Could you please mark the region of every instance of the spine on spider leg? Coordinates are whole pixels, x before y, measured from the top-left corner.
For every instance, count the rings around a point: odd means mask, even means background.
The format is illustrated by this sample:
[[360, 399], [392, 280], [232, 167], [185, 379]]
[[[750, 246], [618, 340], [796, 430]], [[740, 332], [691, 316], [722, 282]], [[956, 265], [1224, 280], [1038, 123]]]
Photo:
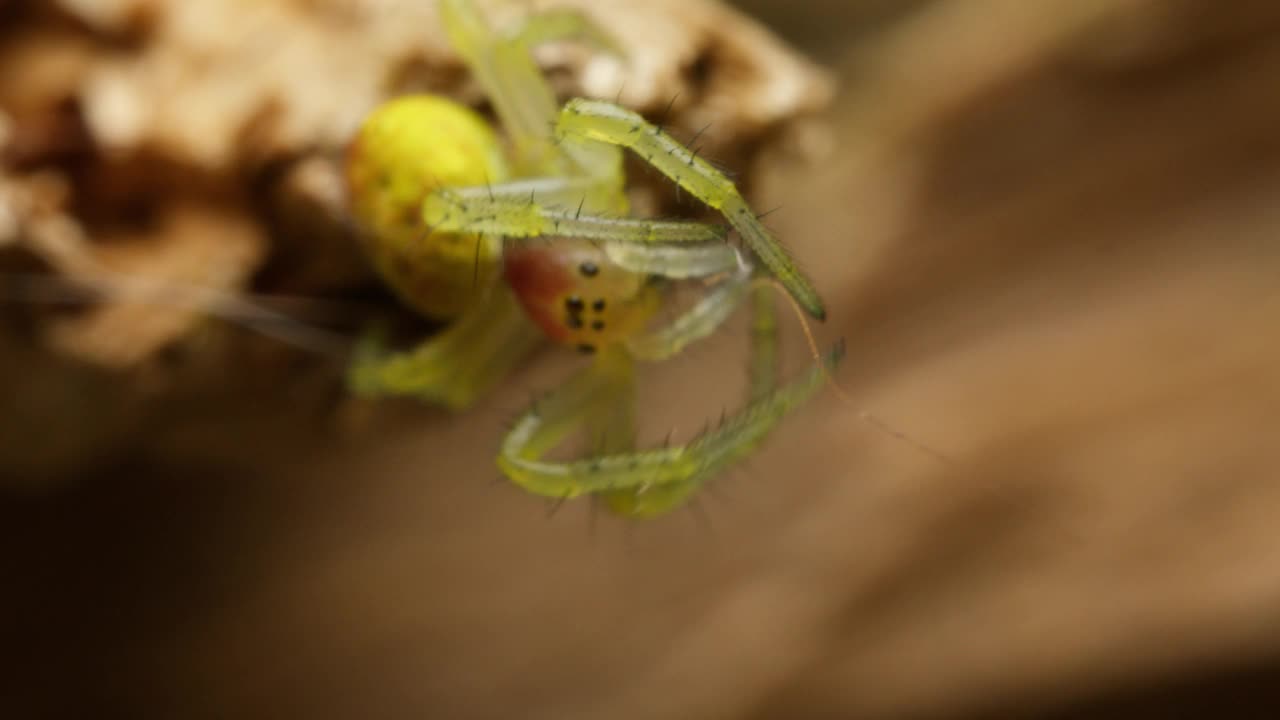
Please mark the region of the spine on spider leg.
[[825, 319], [825, 309], [816, 289], [777, 240], [759, 220], [728, 177], [661, 129], [648, 123], [639, 114], [608, 102], [583, 99], [570, 100], [561, 111], [556, 129], [558, 139], [578, 139], [627, 147], [684, 189], [724, 215], [740, 234], [743, 240], [808, 313], [818, 319]]
[[713, 208], [721, 210], [725, 196], [737, 192], [732, 181], [658, 127], [649, 123], [639, 114], [610, 102], [584, 99], [572, 99], [562, 108], [556, 127], [557, 139], [579, 139], [627, 147], [669, 178]]
[[746, 202], [735, 190], [732, 197], [726, 200], [722, 211], [747, 245], [805, 311], [818, 320], [825, 320], [826, 311], [820, 295], [787, 251], [760, 221]]

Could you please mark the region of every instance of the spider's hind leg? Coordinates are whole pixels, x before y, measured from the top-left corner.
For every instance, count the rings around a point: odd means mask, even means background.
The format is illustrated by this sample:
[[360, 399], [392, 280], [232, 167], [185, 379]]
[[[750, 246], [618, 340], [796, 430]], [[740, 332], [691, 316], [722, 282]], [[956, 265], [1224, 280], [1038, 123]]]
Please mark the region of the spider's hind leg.
[[752, 337], [753, 360], [750, 402], [742, 409], [688, 444], [643, 451], [619, 452], [560, 463], [543, 459], [564, 437], [607, 410], [622, 382], [631, 383], [630, 356], [622, 347], [598, 354], [597, 361], [521, 416], [503, 442], [498, 464], [511, 480], [532, 493], [555, 498], [570, 498], [585, 495], [600, 495], [614, 512], [633, 517], [648, 517], [665, 513], [683, 504], [708, 479], [756, 449], [772, 429], [792, 410], [804, 402], [821, 386], [829, 370], [842, 358], [842, 348], [834, 349], [819, 365], [780, 387], [774, 381], [776, 342], [770, 304], [757, 295]]
[[[643, 347], [652, 352], [654, 360], [673, 355], [690, 343], [710, 333], [709, 325], [717, 326], [723, 322], [749, 291], [752, 302], [750, 346], [748, 405], [743, 413], [751, 412], [752, 408], [767, 407], [772, 394], [778, 390], [777, 334], [776, 313], [772, 288], [765, 283], [751, 283], [749, 274], [724, 283], [700, 303], [669, 326], [651, 334]], [[635, 517], [646, 517], [660, 514], [685, 504], [712, 476], [712, 470], [665, 484], [605, 492], [600, 494], [607, 507], [616, 514]], [[752, 450], [751, 441], [744, 437], [743, 457]], [[731, 421], [722, 415], [718, 431]], [[784, 411], [771, 421], [776, 424], [783, 417]]]
[[526, 318], [507, 286], [497, 286], [446, 329], [410, 351], [394, 353], [384, 350], [376, 339], [370, 339], [357, 352], [348, 371], [349, 384], [355, 394], [367, 396], [411, 396], [455, 410], [466, 409], [522, 362], [541, 341], [542, 335]]

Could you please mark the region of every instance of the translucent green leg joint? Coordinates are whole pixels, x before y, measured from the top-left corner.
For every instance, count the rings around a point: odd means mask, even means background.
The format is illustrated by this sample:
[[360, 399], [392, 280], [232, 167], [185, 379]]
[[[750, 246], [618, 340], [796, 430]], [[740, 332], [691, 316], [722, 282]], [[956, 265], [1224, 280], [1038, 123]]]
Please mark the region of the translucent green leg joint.
[[[772, 332], [753, 333], [752, 342], [764, 365], [753, 368], [752, 399], [745, 407], [685, 445], [609, 455], [566, 462], [546, 461], [542, 456], [596, 412], [595, 407], [619, 380], [615, 379], [630, 373], [629, 357], [622, 353], [600, 356], [597, 362], [522, 415], [503, 442], [498, 465], [509, 478], [531, 493], [556, 498], [571, 498], [587, 495], [603, 495], [611, 509], [623, 515], [646, 518], [678, 508], [705, 481], [756, 449], [772, 429], [790, 412], [813, 395], [843, 356], [843, 347], [837, 347], [805, 374], [780, 387], [770, 387], [764, 375], [774, 364], [776, 338]], [[767, 319], [762, 327], [773, 327]]]

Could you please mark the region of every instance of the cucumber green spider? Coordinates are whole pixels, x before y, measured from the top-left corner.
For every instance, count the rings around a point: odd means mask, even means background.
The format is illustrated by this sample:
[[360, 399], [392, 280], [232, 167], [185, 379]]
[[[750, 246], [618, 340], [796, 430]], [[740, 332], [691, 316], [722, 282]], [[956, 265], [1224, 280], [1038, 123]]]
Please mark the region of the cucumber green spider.
[[[367, 395], [411, 395], [455, 409], [465, 408], [504, 377], [544, 336], [592, 355], [591, 364], [519, 417], [502, 443], [497, 465], [508, 478], [531, 493], [558, 499], [595, 495], [618, 514], [647, 518], [683, 504], [707, 479], [755, 449], [782, 418], [812, 395], [842, 354], [838, 348], [797, 379], [778, 385], [774, 279], [812, 316], [824, 318], [823, 301], [726, 176], [641, 116], [610, 102], [575, 98], [561, 108], [528, 51], [539, 42], [576, 38], [608, 47], [608, 40], [579, 15], [563, 11], [535, 15], [511, 33], [494, 31], [469, 0], [440, 0], [441, 18], [450, 40], [486, 93], [506, 133], [506, 153], [490, 128], [474, 113], [446, 99], [421, 94], [391, 101], [372, 112], [349, 151], [346, 169], [353, 211], [365, 230], [365, 245], [377, 270], [407, 303], [427, 315], [453, 321], [447, 329], [410, 352], [391, 353], [369, 346], [359, 353], [349, 375], [355, 392]], [[715, 331], [749, 296], [752, 312], [750, 384], [747, 406], [686, 445], [641, 451], [634, 448], [635, 362], [663, 360]], [[629, 149], [703, 203], [721, 212], [749, 253], [726, 243], [727, 226], [628, 217], [622, 149]], [[704, 296], [665, 327], [648, 327], [673, 280], [701, 280], [708, 288]], [[566, 463], [545, 459], [570, 433], [589, 428], [595, 454]]]

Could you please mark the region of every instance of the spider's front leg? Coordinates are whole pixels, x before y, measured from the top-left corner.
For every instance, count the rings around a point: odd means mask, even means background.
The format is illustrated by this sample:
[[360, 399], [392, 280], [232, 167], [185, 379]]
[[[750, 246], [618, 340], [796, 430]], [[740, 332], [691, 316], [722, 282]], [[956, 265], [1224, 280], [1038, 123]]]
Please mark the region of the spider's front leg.
[[423, 203], [422, 222], [439, 231], [477, 233], [520, 240], [544, 237], [577, 238], [589, 240], [602, 249], [611, 261], [633, 273], [658, 275], [675, 279], [707, 276], [735, 269], [742, 265], [735, 250], [724, 244], [726, 229], [722, 226], [691, 222], [602, 216], [582, 211], [585, 201], [580, 200], [577, 207], [555, 207], [538, 198], [534, 184], [551, 185], [552, 180], [507, 183], [499, 186], [436, 190]]
[[579, 98], [569, 101], [561, 110], [555, 126], [556, 139], [563, 143], [601, 144], [628, 148], [674, 182], [709, 206], [721, 212], [763, 264], [809, 314], [820, 320], [825, 318], [825, 309], [819, 294], [782, 245], [762, 223], [729, 178], [660, 128], [649, 123], [636, 113], [613, 103]]

